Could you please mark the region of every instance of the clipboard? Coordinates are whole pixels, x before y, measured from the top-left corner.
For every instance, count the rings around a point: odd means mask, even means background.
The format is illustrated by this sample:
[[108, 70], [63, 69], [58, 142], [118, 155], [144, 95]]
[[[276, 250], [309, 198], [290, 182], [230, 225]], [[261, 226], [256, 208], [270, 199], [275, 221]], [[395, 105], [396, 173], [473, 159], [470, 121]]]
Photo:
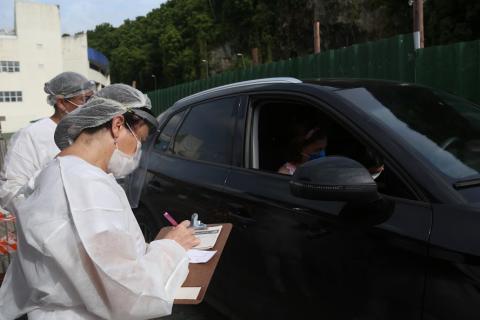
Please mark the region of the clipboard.
[[[222, 253], [232, 228], [232, 223], [224, 223], [222, 224], [208, 224], [207, 227], [222, 225], [222, 229], [214, 246], [211, 250], [216, 250], [217, 252], [207, 263], [197, 264], [189, 264], [189, 273], [182, 287], [201, 287], [200, 291], [196, 299], [193, 300], [189, 299], [175, 299], [173, 304], [198, 304], [202, 302], [208, 288], [210, 282]], [[171, 227], [165, 227], [160, 230], [159, 236], [162, 238]]]

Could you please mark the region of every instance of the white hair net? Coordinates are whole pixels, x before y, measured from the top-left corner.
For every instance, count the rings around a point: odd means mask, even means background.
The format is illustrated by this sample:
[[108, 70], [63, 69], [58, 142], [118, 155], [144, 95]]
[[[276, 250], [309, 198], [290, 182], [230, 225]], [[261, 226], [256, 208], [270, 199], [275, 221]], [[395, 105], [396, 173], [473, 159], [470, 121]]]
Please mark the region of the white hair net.
[[48, 94], [47, 99], [47, 103], [53, 106], [57, 102], [57, 98], [69, 98], [90, 92], [94, 92], [96, 88], [95, 82], [87, 79], [83, 75], [73, 72], [63, 72], [55, 77], [49, 81], [44, 85], [44, 91]]
[[110, 85], [102, 89], [95, 94], [98, 97], [114, 100], [123, 104], [138, 116], [145, 120], [155, 127], [158, 127], [158, 123], [155, 117], [146, 111], [139, 109], [141, 108], [145, 108], [149, 110], [152, 108], [151, 101], [147, 96], [137, 89], [132, 87], [128, 85], [119, 83]]
[[97, 92], [96, 96], [114, 100], [119, 102], [125, 105], [130, 108], [140, 108], [144, 107], [150, 109], [152, 108], [151, 102], [147, 95], [143, 94], [142, 92], [137, 89], [125, 84], [119, 83], [117, 84], [113, 84], [106, 87]]
[[131, 110], [126, 106], [116, 101], [109, 99], [97, 97], [92, 97], [87, 103], [68, 114], [59, 122], [55, 131], [54, 138], [56, 145], [62, 150], [71, 145], [84, 129], [97, 127], [106, 123], [114, 117]]

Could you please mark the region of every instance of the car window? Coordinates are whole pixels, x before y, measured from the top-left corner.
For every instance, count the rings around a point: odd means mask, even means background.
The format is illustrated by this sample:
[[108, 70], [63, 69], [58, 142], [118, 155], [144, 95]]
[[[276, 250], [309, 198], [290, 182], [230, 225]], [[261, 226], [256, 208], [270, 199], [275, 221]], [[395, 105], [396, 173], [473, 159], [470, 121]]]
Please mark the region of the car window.
[[423, 87], [403, 85], [393, 87], [371, 86], [340, 90], [335, 92], [367, 112], [373, 120], [381, 122], [395, 132], [404, 140], [405, 144], [412, 147], [438, 170], [454, 180], [466, 180], [480, 176], [480, 107], [464, 99], [436, 90]]
[[262, 99], [253, 99], [253, 120], [251, 139], [256, 141], [251, 141], [251, 148], [256, 150], [251, 150], [250, 154], [258, 159], [251, 159], [251, 168], [279, 174], [292, 175], [298, 166], [315, 158], [327, 156], [344, 156], [355, 160], [365, 166], [374, 178], [381, 193], [403, 198], [416, 199], [409, 189], [384, 161], [380, 155], [371, 147], [362, 142], [342, 124], [325, 114], [318, 106], [301, 101], [290, 100]]
[[195, 106], [189, 112], [181, 126], [175, 138], [173, 153], [179, 156], [195, 160], [200, 160], [224, 164], [231, 164], [232, 143], [232, 139], [234, 127], [234, 110], [236, 98], [228, 98], [226, 99], [216, 100], [208, 103]]
[[158, 137], [154, 147], [156, 149], [163, 152], [167, 151], [172, 137], [174, 135], [179, 123], [183, 117], [185, 113], [185, 111], [183, 111], [176, 114], [170, 118], [170, 119], [163, 129]]

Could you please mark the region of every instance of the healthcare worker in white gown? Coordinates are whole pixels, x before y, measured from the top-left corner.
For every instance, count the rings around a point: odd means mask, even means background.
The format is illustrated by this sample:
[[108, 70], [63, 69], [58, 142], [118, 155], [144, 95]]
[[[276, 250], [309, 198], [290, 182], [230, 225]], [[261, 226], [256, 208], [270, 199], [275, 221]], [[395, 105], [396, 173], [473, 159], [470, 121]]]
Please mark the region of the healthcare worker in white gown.
[[139, 158], [141, 142], [148, 134], [145, 121], [135, 113], [136, 109], [128, 107], [113, 100], [94, 97], [85, 104], [62, 119], [55, 132], [55, 141], [62, 152], [37, 176], [34, 192], [14, 208], [18, 224], [18, 251], [7, 271], [3, 284], [0, 289], [0, 319], [13, 319], [27, 312], [30, 319], [149, 319], [170, 314], [175, 293], [184, 281], [188, 273], [188, 259], [186, 251], [199, 243], [187, 221], [183, 221], [162, 239], [156, 239], [147, 245], [131, 210], [123, 189], [116, 183], [115, 176], [122, 176], [133, 170]]
[[48, 94], [47, 102], [55, 108], [54, 115], [39, 120], [18, 131], [10, 140], [9, 144], [0, 175], [0, 206], [6, 210], [11, 211], [12, 201], [16, 198], [22, 196], [24, 188], [45, 166], [52, 159], [60, 152], [54, 141], [54, 132], [59, 121], [67, 114], [86, 102], [90, 96], [94, 93], [95, 87], [95, 83], [89, 80], [80, 74], [73, 72], [63, 72], [55, 77], [45, 84], [44, 91]]

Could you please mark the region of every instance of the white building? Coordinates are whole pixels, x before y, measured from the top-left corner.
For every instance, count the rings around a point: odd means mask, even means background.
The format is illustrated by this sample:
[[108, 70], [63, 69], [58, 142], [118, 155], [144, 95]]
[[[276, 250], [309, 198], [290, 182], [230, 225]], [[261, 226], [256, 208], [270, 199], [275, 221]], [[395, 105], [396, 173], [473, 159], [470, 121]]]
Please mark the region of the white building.
[[31, 121], [53, 114], [53, 107], [46, 103], [46, 95], [43, 90], [44, 83], [60, 73], [66, 71], [74, 71], [82, 74], [89, 79], [96, 81], [99, 87], [110, 84], [108, 72], [108, 60], [100, 53], [88, 48], [86, 33], [80, 33], [73, 36], [62, 36], [61, 31], [59, 9], [57, 5], [45, 4], [15, 0], [15, 29], [11, 32], [0, 32], [0, 116], [5, 116], [6, 120], [1, 123], [2, 132], [13, 132], [25, 126]]

